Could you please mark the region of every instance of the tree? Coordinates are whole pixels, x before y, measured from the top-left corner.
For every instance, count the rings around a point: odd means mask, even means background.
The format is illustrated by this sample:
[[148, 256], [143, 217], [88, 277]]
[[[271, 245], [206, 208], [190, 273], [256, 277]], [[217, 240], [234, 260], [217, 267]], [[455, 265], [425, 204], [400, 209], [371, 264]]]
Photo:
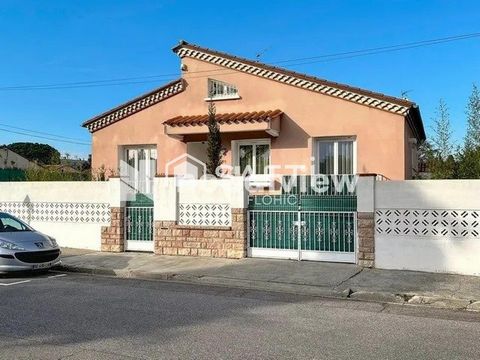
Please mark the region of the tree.
[[467, 106], [466, 114], [467, 116], [467, 132], [464, 141], [464, 145], [459, 154], [459, 177], [465, 179], [480, 179], [480, 93], [476, 85], [474, 83], [472, 90]]
[[473, 147], [464, 147], [459, 155], [458, 164], [458, 177], [462, 179], [480, 179], [480, 146], [475, 148]]
[[218, 177], [217, 170], [223, 162], [224, 150], [222, 146], [221, 139], [220, 129], [218, 123], [216, 119], [216, 110], [214, 102], [210, 102], [208, 108], [208, 129], [209, 131], [207, 141], [207, 161], [206, 168], [208, 174]]
[[441, 99], [436, 111], [433, 128], [433, 135], [430, 146], [427, 150], [428, 167], [433, 179], [453, 179], [456, 175], [456, 162], [454, 156], [454, 145], [452, 139], [452, 131], [450, 122], [450, 118], [447, 105], [443, 99]]
[[37, 162], [43, 164], [49, 165], [53, 165], [60, 164], [60, 153], [58, 150], [47, 144], [34, 143], [24, 142], [18, 142], [7, 145], [7, 147], [14, 152], [22, 156], [31, 161]]
[[480, 92], [477, 86], [473, 83], [472, 92], [468, 101], [466, 113], [467, 117], [467, 133], [465, 137], [465, 148], [472, 148], [474, 149], [480, 147]]

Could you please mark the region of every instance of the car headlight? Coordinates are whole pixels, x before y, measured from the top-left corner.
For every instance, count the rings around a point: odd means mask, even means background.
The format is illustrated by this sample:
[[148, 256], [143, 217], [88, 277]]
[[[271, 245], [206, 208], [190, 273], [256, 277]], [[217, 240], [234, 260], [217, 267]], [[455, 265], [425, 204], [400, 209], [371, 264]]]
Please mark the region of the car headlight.
[[2, 248], [10, 250], [20, 250], [22, 251], [26, 249], [13, 243], [2, 240], [0, 240], [0, 248]]
[[58, 245], [55, 238], [48, 236], [48, 238], [52, 247], [57, 247]]

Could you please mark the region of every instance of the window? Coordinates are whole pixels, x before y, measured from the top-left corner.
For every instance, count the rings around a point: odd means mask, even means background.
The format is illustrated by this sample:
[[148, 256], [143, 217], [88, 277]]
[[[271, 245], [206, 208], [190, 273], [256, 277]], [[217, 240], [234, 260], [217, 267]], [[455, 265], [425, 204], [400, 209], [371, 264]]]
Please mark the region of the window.
[[268, 175], [270, 162], [270, 140], [249, 140], [247, 141], [237, 141], [236, 144], [236, 163], [240, 174], [248, 173], [250, 175]]
[[315, 154], [315, 172], [319, 174], [354, 174], [356, 171], [355, 166], [356, 162], [355, 153], [355, 141], [351, 139], [316, 139]]
[[233, 85], [222, 82], [217, 80], [209, 79], [208, 82], [208, 94], [207, 99], [234, 99], [239, 98], [237, 88]]
[[7, 214], [3, 213], [4, 214], [0, 214], [0, 232], [8, 232], [27, 231], [31, 231], [31, 228], [27, 225], [11, 216]]

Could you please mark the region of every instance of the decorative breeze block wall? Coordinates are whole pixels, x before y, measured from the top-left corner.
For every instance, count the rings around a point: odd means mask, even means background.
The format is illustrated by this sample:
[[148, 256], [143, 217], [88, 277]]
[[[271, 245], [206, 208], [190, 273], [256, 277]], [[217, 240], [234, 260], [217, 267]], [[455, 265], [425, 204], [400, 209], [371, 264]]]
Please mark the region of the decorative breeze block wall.
[[376, 234], [396, 235], [401, 236], [425, 236], [444, 237], [467, 238], [480, 238], [480, 211], [460, 210], [430, 210], [408, 209], [381, 209], [375, 211], [375, 222]]
[[35, 221], [44, 222], [75, 223], [85, 223], [108, 224], [110, 221], [110, 204], [106, 203], [86, 203], [64, 202], [0, 202], [0, 211], [9, 213], [27, 222]]
[[210, 203], [206, 204], [195, 203], [191, 204], [185, 204], [179, 203], [178, 225], [199, 226], [231, 226], [232, 223], [231, 208], [229, 204]]

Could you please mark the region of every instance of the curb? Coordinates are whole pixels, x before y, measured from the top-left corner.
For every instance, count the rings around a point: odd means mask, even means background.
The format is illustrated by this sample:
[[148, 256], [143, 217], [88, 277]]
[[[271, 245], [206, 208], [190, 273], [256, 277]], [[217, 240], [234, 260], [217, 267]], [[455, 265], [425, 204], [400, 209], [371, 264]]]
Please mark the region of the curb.
[[260, 281], [208, 276], [195, 276], [186, 274], [164, 273], [155, 273], [131, 270], [124, 270], [116, 271], [111, 269], [76, 266], [62, 264], [54, 268], [54, 270], [75, 273], [80, 273], [90, 275], [96, 275], [129, 279], [168, 281], [172, 282], [225, 287], [273, 292], [336, 299], [383, 303], [399, 305], [423, 306], [440, 309], [459, 310], [473, 312], [480, 312], [480, 301], [476, 300], [436, 296], [428, 296], [409, 293], [405, 294], [398, 294], [376, 291], [355, 291], [351, 289], [340, 291], [318, 286], [266, 281]]

